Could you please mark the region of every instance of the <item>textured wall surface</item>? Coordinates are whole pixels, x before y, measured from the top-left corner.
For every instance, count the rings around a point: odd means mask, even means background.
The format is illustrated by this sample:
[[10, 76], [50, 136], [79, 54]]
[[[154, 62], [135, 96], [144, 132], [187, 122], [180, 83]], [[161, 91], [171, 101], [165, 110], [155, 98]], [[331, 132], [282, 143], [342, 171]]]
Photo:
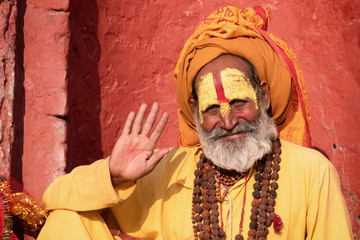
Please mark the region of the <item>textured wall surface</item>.
[[24, 25], [23, 29], [24, 33], [24, 74], [25, 106], [23, 144], [22, 171], [24, 187], [39, 200], [41, 200], [42, 194], [46, 187], [57, 177], [63, 174], [65, 166], [66, 141], [66, 123], [63, 118], [66, 118], [67, 90], [66, 80], [67, 76], [67, 59], [69, 39], [69, 28], [68, 23], [69, 13], [67, 12], [68, 4], [67, 0], [56, 1], [36, 0], [31, 1], [26, 1], [26, 9], [24, 17]]
[[14, 138], [13, 115], [14, 85], [15, 87], [15, 39], [16, 31], [15, 22], [17, 11], [16, 6], [11, 2], [0, 2], [0, 69], [0, 176], [4, 176], [8, 177], [10, 173], [11, 163], [11, 149]]

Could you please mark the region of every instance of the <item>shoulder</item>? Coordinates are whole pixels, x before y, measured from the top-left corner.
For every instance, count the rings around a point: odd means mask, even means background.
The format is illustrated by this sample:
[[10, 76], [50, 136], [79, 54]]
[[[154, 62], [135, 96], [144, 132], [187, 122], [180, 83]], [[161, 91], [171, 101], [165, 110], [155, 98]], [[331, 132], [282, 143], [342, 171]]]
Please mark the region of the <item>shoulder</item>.
[[317, 173], [317, 174], [336, 171], [332, 163], [320, 152], [314, 149], [308, 148], [294, 144], [284, 140], [281, 140], [282, 148], [282, 154], [281, 156], [284, 161], [284, 165], [298, 172], [302, 170], [308, 173]]

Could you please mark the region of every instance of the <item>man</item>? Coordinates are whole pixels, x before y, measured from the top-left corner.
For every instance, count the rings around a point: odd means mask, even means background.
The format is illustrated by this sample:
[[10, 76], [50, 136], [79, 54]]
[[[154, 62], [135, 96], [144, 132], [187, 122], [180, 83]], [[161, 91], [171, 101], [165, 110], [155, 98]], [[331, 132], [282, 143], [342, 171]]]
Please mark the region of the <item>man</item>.
[[179, 142], [182, 147], [152, 151], [167, 122], [167, 113], [163, 115], [152, 131], [159, 106], [154, 103], [148, 116], [142, 125], [147, 106], [142, 104], [137, 114], [133, 112], [129, 114], [121, 136], [115, 145], [110, 158], [98, 161], [89, 166], [78, 167], [69, 174], [58, 178], [47, 190], [43, 197], [47, 208], [52, 211], [38, 239], [117, 239], [124, 234], [143, 239], [352, 239], [351, 227], [336, 171], [329, 161], [318, 152], [295, 144], [310, 146], [309, 116], [301, 72], [292, 51], [285, 43], [265, 31], [268, 24], [269, 10], [260, 7], [241, 9], [226, 6], [211, 14], [199, 27], [185, 45], [175, 70], [174, 76], [178, 94], [180, 131]]

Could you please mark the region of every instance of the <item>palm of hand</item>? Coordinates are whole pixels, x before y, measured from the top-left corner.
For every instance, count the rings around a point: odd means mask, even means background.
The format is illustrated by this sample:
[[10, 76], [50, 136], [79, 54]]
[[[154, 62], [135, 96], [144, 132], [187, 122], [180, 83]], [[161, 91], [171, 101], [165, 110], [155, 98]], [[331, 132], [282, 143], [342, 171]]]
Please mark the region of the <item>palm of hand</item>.
[[117, 185], [123, 182], [130, 181], [134, 181], [148, 174], [168, 151], [168, 149], [162, 149], [153, 154], [156, 143], [164, 129], [168, 118], [167, 112], [163, 114], [159, 122], [155, 127], [151, 134], [150, 133], [152, 127], [153, 127], [158, 110], [158, 106], [155, 102], [143, 126], [142, 123], [146, 109], [146, 105], [141, 106], [137, 115], [136, 116], [133, 112], [129, 114], [122, 133], [119, 139], [117, 140], [110, 158], [110, 172], [114, 185]]

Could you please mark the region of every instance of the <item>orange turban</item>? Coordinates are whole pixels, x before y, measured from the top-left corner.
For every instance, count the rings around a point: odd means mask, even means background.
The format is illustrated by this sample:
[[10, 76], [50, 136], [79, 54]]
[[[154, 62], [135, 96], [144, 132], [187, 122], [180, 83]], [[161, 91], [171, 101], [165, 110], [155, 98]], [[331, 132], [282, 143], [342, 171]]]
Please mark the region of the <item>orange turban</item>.
[[231, 54], [246, 58], [255, 68], [261, 81], [266, 81], [270, 89], [271, 108], [272, 116], [278, 126], [280, 138], [305, 146], [310, 147], [310, 117], [303, 77], [295, 55], [287, 44], [266, 31], [270, 20], [270, 9], [261, 7], [239, 9], [231, 6], [220, 8], [203, 21], [186, 43], [181, 53], [174, 72], [174, 80], [177, 88], [178, 106], [178, 113], [180, 129], [179, 146], [195, 146], [200, 144], [193, 119], [193, 115], [188, 101], [192, 96], [192, 82], [199, 70], [213, 59], [223, 54]]

